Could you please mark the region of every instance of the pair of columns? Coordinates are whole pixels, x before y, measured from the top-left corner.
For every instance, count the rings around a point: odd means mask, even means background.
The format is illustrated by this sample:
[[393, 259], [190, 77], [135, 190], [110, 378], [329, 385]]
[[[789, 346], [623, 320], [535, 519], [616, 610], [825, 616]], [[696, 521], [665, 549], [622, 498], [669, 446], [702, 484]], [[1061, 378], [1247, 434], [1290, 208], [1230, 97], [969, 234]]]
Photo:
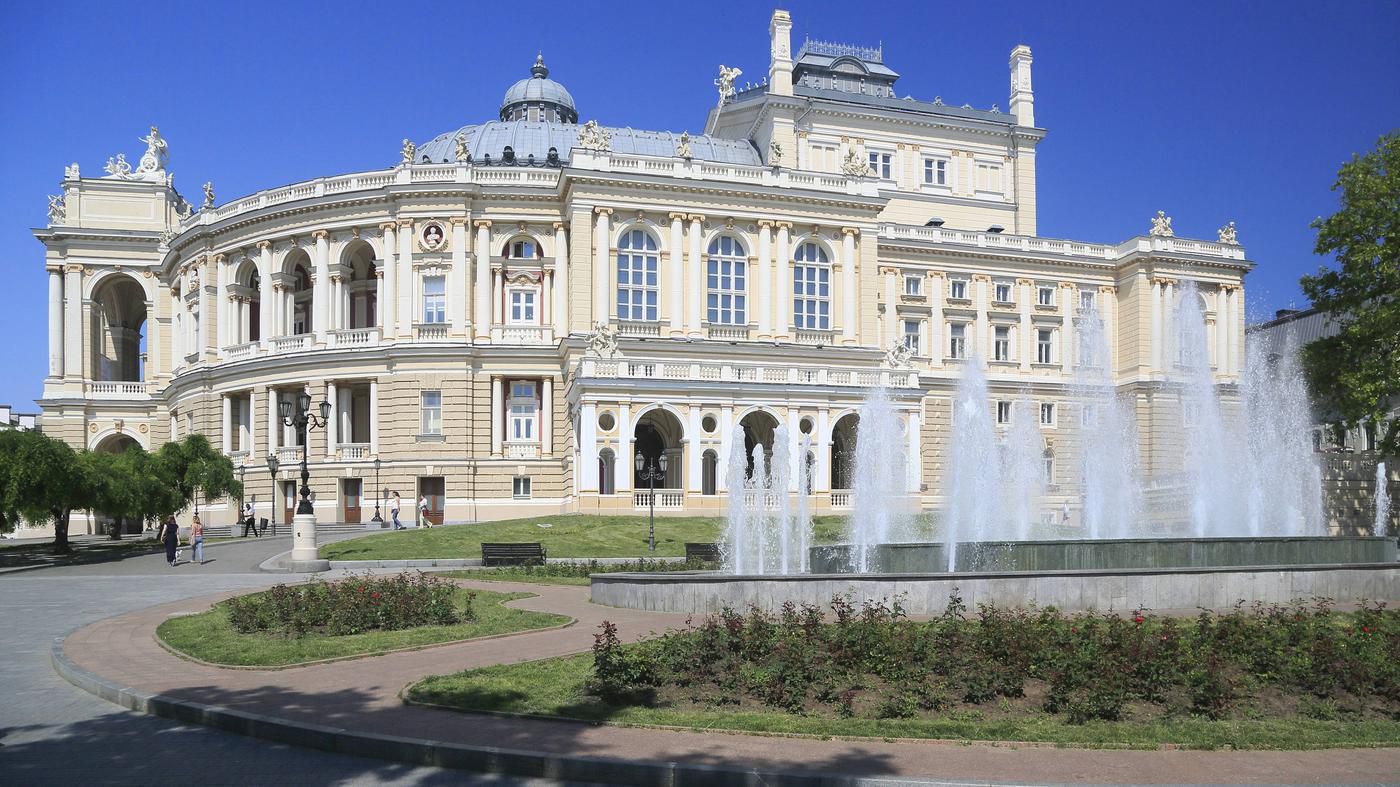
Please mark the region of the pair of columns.
[[[505, 384], [508, 379], [526, 379], [492, 375], [491, 380], [490, 450], [492, 458], [500, 458], [503, 454], [507, 423], [507, 413], [505, 407]], [[549, 376], [539, 378], [538, 436], [541, 457], [553, 454], [553, 378]]]
[[[336, 456], [336, 451], [343, 439], [351, 430], [351, 401], [349, 388], [340, 388], [335, 381], [326, 382], [325, 399], [331, 406], [331, 413], [323, 430], [326, 436], [326, 457], [333, 460]], [[268, 450], [295, 445], [294, 429], [284, 424], [279, 413], [279, 401], [284, 396], [290, 396], [293, 402], [303, 391], [312, 397], [313, 409], [319, 402], [308, 384], [301, 391], [289, 392], [270, 387], [266, 389]], [[379, 453], [379, 402], [377, 378], [370, 378], [369, 383], [369, 453], [373, 457]], [[230, 395], [224, 395], [225, 421], [225, 453], [228, 453], [230, 405]], [[249, 425], [256, 423], [255, 404], [257, 392], [249, 392], [250, 406]], [[257, 456], [256, 437], [254, 432], [249, 456]], [[308, 441], [313, 432], [308, 431]]]
[[[1214, 355], [1216, 372], [1221, 375], [1234, 375], [1239, 373], [1239, 327], [1242, 316], [1239, 305], [1239, 294], [1242, 288], [1233, 284], [1219, 284], [1215, 296], [1216, 312], [1214, 336], [1209, 337]], [[1171, 345], [1175, 341], [1176, 333], [1174, 322], [1176, 313], [1175, 280], [1158, 276], [1151, 281], [1151, 341], [1150, 356], [1153, 369], [1164, 373], [1175, 361], [1167, 356]]]

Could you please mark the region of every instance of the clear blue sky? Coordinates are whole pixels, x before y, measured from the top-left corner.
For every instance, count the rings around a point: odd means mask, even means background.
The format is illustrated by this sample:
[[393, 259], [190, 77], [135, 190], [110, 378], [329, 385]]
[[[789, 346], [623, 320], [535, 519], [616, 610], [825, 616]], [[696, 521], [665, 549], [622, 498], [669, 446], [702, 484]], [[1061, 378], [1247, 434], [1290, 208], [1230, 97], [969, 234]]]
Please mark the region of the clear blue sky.
[[[6, 11], [0, 33], [0, 254], [7, 284], [0, 305], [0, 335], [5, 336], [0, 401], [31, 411], [46, 372], [46, 290], [41, 247], [29, 230], [46, 222], [45, 194], [56, 193], [64, 165], [76, 160], [90, 176], [119, 150], [135, 163], [146, 128], [155, 122], [168, 142], [177, 187], [194, 203], [205, 180], [214, 180], [220, 203], [257, 190], [314, 177], [392, 165], [405, 135], [419, 142], [460, 125], [494, 118], [504, 89], [526, 74], [537, 50], [578, 102], [581, 118], [642, 128], [698, 131], [715, 96], [711, 81], [719, 62], [744, 69], [742, 81], [766, 74], [770, 4], [721, 0], [705, 3], [300, 3], [278, 2], [17, 3]], [[1038, 156], [1039, 230], [1045, 236], [1111, 243], [1145, 231], [1155, 209], [1167, 210], [1179, 235], [1213, 239], [1216, 227], [1233, 219], [1256, 269], [1246, 282], [1251, 318], [1303, 302], [1296, 279], [1317, 267], [1309, 221], [1337, 206], [1330, 188], [1340, 163], [1400, 124], [1400, 3], [1394, 2], [830, 2], [785, 2], [794, 19], [795, 45], [805, 36], [861, 44], [884, 43], [886, 63], [900, 73], [898, 93], [1007, 110], [1008, 51], [1021, 41], [1033, 47], [1037, 122], [1049, 130]]]

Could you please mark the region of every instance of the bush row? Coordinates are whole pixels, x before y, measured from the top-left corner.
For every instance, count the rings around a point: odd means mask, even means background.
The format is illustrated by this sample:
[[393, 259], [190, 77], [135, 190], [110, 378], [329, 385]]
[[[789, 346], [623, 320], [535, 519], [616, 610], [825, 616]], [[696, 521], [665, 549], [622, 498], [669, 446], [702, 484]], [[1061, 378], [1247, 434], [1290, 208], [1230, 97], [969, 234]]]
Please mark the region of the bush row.
[[264, 592], [233, 598], [227, 602], [230, 624], [241, 633], [266, 632], [293, 637], [314, 633], [345, 635], [375, 630], [396, 630], [429, 625], [447, 625], [475, 620], [472, 603], [476, 593], [466, 593], [465, 609], [459, 609], [455, 598], [459, 589], [450, 580], [421, 573], [411, 575], [405, 572], [394, 576], [363, 576], [328, 582], [316, 580], [308, 584], [292, 586], [278, 584]]
[[595, 638], [592, 692], [615, 704], [651, 704], [663, 693], [704, 703], [735, 704], [746, 698], [792, 713], [819, 712], [856, 716], [858, 704], [878, 717], [911, 717], [994, 700], [1023, 698], [1033, 681], [1040, 707], [1076, 722], [1120, 719], [1128, 702], [1152, 703], [1162, 712], [1195, 714], [1219, 720], [1264, 687], [1306, 698], [1300, 707], [1335, 708], [1336, 700], [1367, 703], [1400, 717], [1400, 615], [1378, 603], [1347, 614], [1335, 613], [1327, 599], [1307, 605], [1237, 607], [1224, 615], [1203, 610], [1195, 619], [1154, 616], [1138, 610], [1129, 616], [1083, 613], [1068, 616], [1054, 609], [1008, 609], [984, 604], [971, 616], [955, 591], [942, 617], [926, 622], [909, 621], [898, 599], [853, 604], [849, 597], [834, 597], [828, 611], [815, 606], [786, 604], [777, 616], [753, 608], [745, 615], [729, 609], [652, 640], [623, 646], [609, 622]]

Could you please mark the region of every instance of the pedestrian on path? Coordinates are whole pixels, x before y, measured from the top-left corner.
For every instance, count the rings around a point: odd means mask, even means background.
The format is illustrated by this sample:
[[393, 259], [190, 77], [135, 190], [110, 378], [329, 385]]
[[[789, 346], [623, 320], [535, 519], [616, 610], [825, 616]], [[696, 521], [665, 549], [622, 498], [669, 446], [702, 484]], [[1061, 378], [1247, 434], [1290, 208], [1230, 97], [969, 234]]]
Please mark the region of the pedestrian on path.
[[192, 520], [190, 540], [192, 547], [192, 562], [196, 562], [199, 566], [203, 564], [202, 549], [204, 538], [202, 523], [198, 515], [195, 515]]
[[245, 503], [242, 511], [242, 515], [244, 527], [242, 537], [247, 537], [251, 531], [255, 537], [259, 535], [255, 522], [255, 516], [254, 497]]
[[427, 528], [431, 527], [431, 523], [428, 518], [429, 510], [429, 504], [425, 495], [420, 495], [418, 506], [418, 526], [421, 528]]
[[390, 507], [391, 518], [394, 530], [403, 530], [407, 528], [400, 522], [399, 517], [402, 503], [401, 496], [397, 491], [393, 491]]
[[160, 533], [160, 537], [165, 547], [167, 562], [172, 568], [175, 564], [176, 558], [176, 553], [178, 546], [178, 531], [179, 527], [174, 515], [170, 515], [163, 525]]

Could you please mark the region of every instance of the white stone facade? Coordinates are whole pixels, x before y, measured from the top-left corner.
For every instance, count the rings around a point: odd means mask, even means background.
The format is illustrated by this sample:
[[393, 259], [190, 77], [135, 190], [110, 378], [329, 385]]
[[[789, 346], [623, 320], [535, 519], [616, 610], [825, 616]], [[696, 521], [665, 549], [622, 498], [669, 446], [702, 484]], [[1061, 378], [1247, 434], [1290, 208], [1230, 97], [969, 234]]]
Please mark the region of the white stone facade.
[[[643, 510], [651, 498], [633, 482], [634, 452], [670, 460], [657, 511], [721, 513], [734, 426], [766, 445], [779, 422], [812, 437], [815, 511], [849, 506], [844, 459], [855, 411], [872, 385], [888, 385], [907, 428], [910, 500], [927, 509], [941, 505], [951, 395], [963, 363], [984, 362], [994, 398], [1021, 395], [1054, 405], [1070, 386], [1077, 322], [1091, 299], [1110, 336], [1112, 371], [1120, 391], [1137, 397], [1144, 470], [1163, 473], [1176, 402], [1166, 378], [1173, 307], [1186, 278], [1201, 289], [1218, 382], [1228, 385], [1242, 368], [1244, 251], [1239, 245], [1146, 234], [1111, 245], [1043, 238], [1036, 234], [1035, 150], [1046, 131], [1034, 126], [1030, 48], [1011, 52], [1009, 113], [882, 96], [893, 81], [879, 51], [811, 42], [793, 55], [788, 15], [773, 14], [770, 74], [759, 86], [738, 86], [709, 113], [703, 138], [660, 132], [657, 150], [643, 153], [644, 133], [540, 122], [579, 144], [558, 150], [481, 149], [486, 136], [446, 135], [444, 160], [433, 159], [434, 143], [384, 150], [393, 167], [277, 187], [193, 212], [164, 175], [165, 140], [156, 173], [86, 178], [69, 167], [54, 222], [35, 233], [47, 249], [50, 363], [42, 405], [42, 428], [82, 448], [113, 448], [132, 440], [150, 449], [196, 430], [235, 459], [262, 515], [288, 521], [287, 488], [301, 454], [294, 435], [277, 420], [278, 403], [303, 391], [332, 405], [331, 424], [311, 433], [308, 454], [318, 516], [323, 521], [369, 520], [379, 487], [400, 491], [408, 517], [420, 492], [448, 522], [559, 512]], [[1069, 467], [1075, 440], [1071, 417], [1053, 409], [1042, 426], [1054, 470], [1054, 506], [1078, 507]], [[538, 108], [562, 118], [574, 107], [545, 103], [501, 112], [499, 134]], [[269, 452], [279, 456], [277, 505], [270, 505]]]

